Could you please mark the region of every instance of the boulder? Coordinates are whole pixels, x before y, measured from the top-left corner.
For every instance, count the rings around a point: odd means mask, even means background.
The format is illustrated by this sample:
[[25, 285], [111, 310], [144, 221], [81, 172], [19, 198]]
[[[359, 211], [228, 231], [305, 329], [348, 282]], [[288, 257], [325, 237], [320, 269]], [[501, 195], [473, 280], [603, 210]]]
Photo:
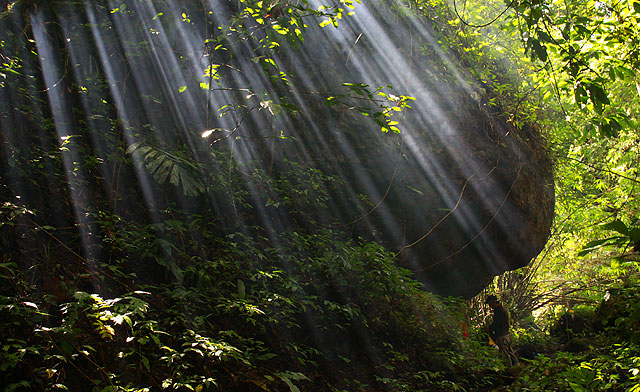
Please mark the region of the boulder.
[[[485, 65], [464, 64], [443, 42], [447, 32], [426, 15], [399, 2], [383, 1], [356, 5], [354, 15], [342, 17], [337, 28], [316, 26], [323, 18], [305, 18], [304, 41], [291, 42], [282, 38], [272, 51], [263, 46], [280, 33], [269, 30], [288, 22], [288, 13], [279, 11], [263, 24], [245, 14], [242, 34], [228, 28], [234, 13], [247, 4], [220, 1], [206, 19], [198, 17], [202, 1], [132, 3], [125, 11], [98, 5], [78, 7], [58, 1], [36, 8], [29, 2], [17, 2], [26, 9], [11, 15], [7, 48], [18, 43], [25, 63], [23, 90], [5, 90], [0, 100], [7, 114], [2, 120], [5, 143], [17, 143], [27, 127], [31, 145], [64, 145], [62, 181], [73, 181], [75, 215], [81, 218], [101, 189], [111, 198], [116, 190], [129, 193], [107, 202], [123, 214], [127, 197], [135, 204], [142, 199], [152, 210], [175, 200], [179, 206], [212, 203], [221, 227], [261, 225], [267, 233], [331, 226], [343, 229], [355, 238], [381, 242], [430, 290], [445, 295], [474, 296], [497, 274], [527, 265], [544, 247], [553, 218], [554, 198], [552, 166], [543, 140], [533, 124], [513, 125], [490, 99], [492, 87], [475, 79], [469, 67]], [[128, 168], [110, 159], [141, 140], [163, 151], [177, 151], [168, 161], [182, 171], [192, 167], [175, 157], [188, 157], [215, 188], [217, 179], [231, 180], [227, 174], [236, 163], [247, 181], [238, 185], [246, 194], [242, 206], [229, 195], [230, 185], [195, 201], [167, 192], [160, 196], [153, 184], [159, 173], [145, 173], [142, 165]], [[292, 163], [327, 174], [312, 185], [324, 189], [328, 196], [301, 216], [287, 203], [276, 200], [273, 188], [252, 185], [256, 169], [274, 178]], [[92, 150], [102, 161], [77, 167], [82, 153]], [[24, 90], [38, 94], [39, 103], [24, 103]], [[183, 187], [191, 181], [186, 174], [179, 178], [170, 178]], [[224, 51], [204, 41], [209, 37], [224, 45]], [[232, 157], [232, 162], [220, 165], [213, 157]], [[39, 195], [40, 202], [61, 205], [45, 195]], [[34, 37], [27, 43], [21, 32], [26, 31]], [[11, 109], [34, 105], [24, 112]], [[205, 71], [215, 64], [215, 76]], [[29, 55], [31, 49], [40, 53], [40, 58]], [[393, 124], [383, 120], [391, 113]], [[51, 188], [65, 189], [64, 183]]]

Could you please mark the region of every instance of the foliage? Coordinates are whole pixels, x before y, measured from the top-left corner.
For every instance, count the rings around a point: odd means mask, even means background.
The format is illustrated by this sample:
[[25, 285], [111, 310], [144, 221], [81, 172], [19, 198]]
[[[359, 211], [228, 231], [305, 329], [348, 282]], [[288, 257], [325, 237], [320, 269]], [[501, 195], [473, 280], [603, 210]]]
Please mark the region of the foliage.
[[555, 85], [559, 93], [574, 94], [574, 101], [577, 106], [597, 115], [590, 121], [603, 134], [613, 134], [622, 127], [622, 123], [627, 117], [625, 112], [614, 106], [612, 111], [604, 112], [605, 107], [613, 103], [604, 88], [634, 75], [640, 64], [638, 60], [638, 47], [639, 43], [636, 28], [640, 15], [640, 5], [636, 2], [609, 2], [582, 1], [578, 2], [543, 2], [536, 4], [526, 2], [515, 4], [516, 17], [524, 22], [519, 24], [522, 31], [523, 40], [532, 57], [546, 63], [550, 56], [555, 57], [549, 65], [565, 77], [561, 84]]
[[[482, 315], [482, 298], [489, 293], [498, 293], [511, 310], [515, 327], [516, 346], [533, 355], [507, 390], [543, 390], [576, 391], [597, 390], [638, 391], [638, 348], [636, 342], [637, 296], [638, 127], [639, 96], [636, 87], [636, 74], [638, 70], [637, 31], [638, 5], [633, 2], [546, 1], [528, 2], [515, 1], [507, 4], [487, 2], [476, 4], [456, 1], [454, 11], [460, 19], [455, 23], [464, 34], [476, 37], [479, 43], [473, 46], [473, 56], [495, 61], [508, 61], [511, 78], [502, 78], [491, 69], [479, 71], [480, 79], [495, 87], [495, 101], [516, 103], [513, 120], [524, 119], [535, 120], [545, 133], [556, 158], [556, 220], [552, 236], [544, 252], [524, 270], [511, 272], [497, 278], [484, 294], [472, 302], [472, 311]], [[568, 320], [573, 320], [575, 330], [563, 331]], [[508, 86], [514, 79], [520, 82], [515, 89]]]
[[[590, 250], [605, 244], [623, 253], [633, 248], [637, 234], [638, 138], [638, 121], [640, 102], [635, 74], [638, 70], [638, 39], [636, 26], [639, 15], [637, 2], [563, 1], [516, 1], [505, 4], [487, 1], [477, 5], [469, 2], [456, 2], [452, 4], [462, 34], [475, 37], [478, 43], [471, 46], [473, 55], [494, 63], [507, 63], [505, 72], [511, 77], [503, 78], [492, 69], [482, 70], [478, 77], [491, 86], [498, 102], [516, 102], [513, 117], [518, 125], [524, 119], [537, 122], [545, 131], [556, 160], [556, 234], [559, 247], [549, 246], [550, 257], [565, 244], [572, 244], [573, 251]], [[611, 230], [627, 238], [612, 238]]]
[[[79, 290], [73, 272], [60, 269], [45, 286], [27, 284], [31, 278], [10, 261], [2, 264], [2, 303], [0, 309], [3, 322], [0, 364], [5, 375], [2, 386], [7, 390], [23, 388], [109, 391], [114, 390], [242, 390], [253, 385], [265, 390], [304, 390], [303, 385], [323, 385], [327, 388], [352, 388], [356, 385], [370, 389], [392, 385], [395, 390], [438, 390], [452, 383], [446, 369], [469, 361], [451, 354], [459, 349], [461, 335], [450, 325], [460, 325], [460, 302], [446, 302], [422, 291], [407, 271], [396, 267], [391, 256], [374, 243], [357, 244], [338, 240], [340, 233], [320, 232], [309, 235], [285, 232], [276, 248], [255, 241], [238, 232], [219, 238], [211, 235], [206, 221], [193, 217], [189, 229], [176, 220], [166, 220], [162, 226], [143, 227], [103, 213], [94, 225], [118, 227], [104, 243], [111, 251], [111, 262], [95, 266], [84, 278], [90, 291]], [[151, 257], [172, 273], [177, 283], [167, 284], [163, 276], [136, 277], [148, 269], [129, 260], [143, 262]], [[153, 240], [158, 229], [164, 230], [164, 248], [139, 246], [142, 238]], [[187, 249], [203, 234], [212, 247], [208, 252]], [[352, 377], [371, 360], [377, 368], [368, 376]], [[319, 371], [324, 365], [336, 369], [331, 375]]]
[[204, 186], [198, 178], [199, 173], [198, 168], [195, 164], [186, 159], [167, 152], [158, 148], [143, 145], [139, 142], [131, 144], [125, 151], [130, 154], [139, 154], [136, 160], [142, 162], [149, 173], [158, 183], [163, 184], [168, 179], [171, 184], [180, 187], [186, 195], [195, 196], [204, 191]]
[[545, 91], [549, 91], [558, 99], [569, 99], [584, 115], [590, 115], [585, 132], [599, 132], [604, 136], [612, 136], [623, 128], [634, 126], [628, 122], [630, 117], [622, 102], [617, 102], [618, 85], [626, 85], [633, 80], [639, 66], [639, 39], [636, 28], [640, 15], [640, 3], [633, 1], [525, 1], [511, 1], [505, 5], [492, 4], [484, 7], [496, 18], [488, 20], [480, 18], [476, 10], [466, 2], [453, 4], [456, 13], [464, 24], [470, 27], [485, 27], [499, 23], [503, 29], [518, 32], [522, 47], [532, 60], [538, 61], [549, 79], [538, 79], [539, 86]]
[[[113, 8], [99, 2], [92, 5], [96, 21], [77, 24], [67, 38], [73, 42], [100, 29], [108, 55], [74, 58], [57, 23], [48, 23], [46, 36], [63, 55], [57, 74], [64, 88], [61, 97], [77, 104], [65, 120], [74, 132], [59, 136], [46, 101], [47, 88], [28, 69], [40, 61], [29, 18], [0, 41], [0, 90], [14, 100], [1, 113], [17, 112], [23, 124], [13, 124], [27, 142], [2, 139], [2, 170], [22, 180], [14, 190], [2, 183], [0, 214], [0, 321], [0, 367], [3, 390], [56, 389], [105, 391], [184, 390], [392, 390], [396, 391], [483, 390], [505, 384], [504, 365], [481, 331], [479, 299], [466, 317], [462, 301], [431, 296], [377, 244], [346, 240], [348, 233], [328, 229], [322, 211], [331, 207], [331, 195], [342, 191], [341, 179], [300, 161], [263, 164], [232, 159], [233, 143], [247, 137], [241, 130], [250, 113], [262, 111], [273, 131], [281, 113], [295, 114], [299, 109], [289, 99], [294, 94], [310, 94], [369, 119], [384, 131], [400, 132], [397, 114], [410, 108], [411, 97], [357, 81], [343, 82], [338, 91], [296, 91], [296, 75], [284, 73], [287, 50], [303, 44], [309, 19], [329, 28], [349, 16], [354, 3], [342, 0], [314, 8], [307, 2], [255, 1], [231, 1], [232, 16], [217, 25], [209, 16], [218, 11], [190, 1], [173, 8], [170, 2], [157, 2], [157, 15], [146, 15], [130, 1]], [[638, 295], [636, 274], [638, 234], [638, 96], [637, 93], [639, 2], [513, 1], [507, 5], [489, 2], [451, 12], [436, 1], [409, 1], [411, 12], [431, 17], [444, 33], [438, 36], [444, 50], [457, 52], [482, 85], [483, 104], [489, 111], [499, 108], [509, 122], [521, 128], [540, 126], [557, 156], [557, 216], [555, 233], [544, 255], [529, 268], [499, 277], [489, 291], [499, 291], [513, 310], [518, 345], [537, 344], [544, 354], [526, 365], [511, 390], [638, 390]], [[158, 53], [176, 51], [168, 39], [185, 26], [197, 26], [203, 46], [195, 71], [186, 60], [194, 53], [178, 52], [174, 63], [163, 63], [166, 75], [185, 75], [184, 80], [170, 79], [163, 88], [144, 90], [138, 100], [122, 93], [132, 69], [144, 69], [159, 58]], [[588, 351], [569, 352], [545, 332], [529, 328], [535, 314], [545, 311], [534, 321], [546, 328], [577, 304], [586, 305], [599, 328], [587, 332]], [[185, 117], [184, 124], [162, 124], [162, 97], [184, 97], [195, 90], [207, 113], [204, 125]], [[267, 92], [233, 82], [245, 73], [249, 63], [273, 84]], [[15, 16], [57, 11], [53, 1], [40, 4], [15, 1]], [[285, 215], [303, 229], [290, 231], [267, 228], [270, 216]], [[111, 34], [121, 21], [149, 38], [140, 42]], [[499, 28], [480, 31], [473, 27], [488, 13], [505, 18]], [[109, 80], [99, 67], [123, 68], [122, 79]], [[205, 197], [230, 200], [224, 207], [201, 208]], [[145, 174], [155, 181], [136, 185], [126, 179]], [[148, 205], [139, 200], [146, 190], [158, 197]], [[228, 150], [211, 148], [225, 138], [231, 142]], [[212, 126], [211, 113], [230, 122]], [[286, 134], [273, 132], [272, 141], [286, 141]], [[170, 184], [187, 197], [173, 199]], [[461, 326], [469, 325], [470, 340], [463, 339]], [[390, 20], [400, 15], [399, 7], [390, 7]], [[225, 103], [211, 106], [217, 93]], [[610, 299], [599, 305], [606, 288]], [[85, 6], [69, 2], [67, 10]]]
[[628, 228], [624, 222], [620, 220], [616, 220], [605, 224], [600, 227], [605, 230], [610, 230], [616, 232], [618, 235], [604, 239], [589, 242], [585, 245], [585, 249], [578, 254], [579, 256], [583, 256], [602, 246], [616, 246], [623, 249], [623, 252], [637, 244], [640, 243], [640, 227]]
[[546, 390], [553, 388], [559, 391], [582, 391], [603, 390], [636, 391], [638, 384], [637, 372], [638, 346], [617, 344], [612, 351], [601, 347], [597, 353], [592, 352], [587, 355], [583, 354], [559, 353], [552, 358], [543, 356], [532, 362], [528, 368], [533, 370], [522, 375], [522, 380], [519, 384], [521, 388], [514, 386], [508, 390], [523, 390], [527, 388], [531, 390]]
[[537, 342], [540, 355], [529, 361], [519, 379], [507, 390], [546, 390], [552, 388], [561, 391], [586, 391], [591, 390], [636, 391], [640, 385], [638, 374], [638, 364], [640, 360], [640, 352], [637, 342], [638, 305], [637, 298], [638, 293], [637, 276], [627, 280], [622, 287], [611, 288], [605, 299], [592, 312], [583, 312], [587, 317], [588, 324], [581, 324], [579, 333], [575, 326], [570, 325], [569, 337], [563, 332], [554, 337], [538, 332], [539, 337], [533, 336], [532, 341]]

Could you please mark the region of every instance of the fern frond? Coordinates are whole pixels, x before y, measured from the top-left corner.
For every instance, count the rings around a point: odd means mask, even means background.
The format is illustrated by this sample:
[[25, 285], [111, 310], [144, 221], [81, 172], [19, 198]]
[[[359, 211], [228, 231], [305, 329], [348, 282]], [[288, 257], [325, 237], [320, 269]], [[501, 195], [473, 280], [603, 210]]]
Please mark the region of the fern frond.
[[204, 192], [206, 188], [203, 182], [200, 180], [198, 166], [192, 162], [180, 156], [155, 147], [136, 142], [132, 144], [127, 148], [126, 153], [131, 154], [135, 160], [144, 166], [147, 172], [154, 180], [160, 184], [164, 184], [168, 179], [170, 184], [181, 188], [184, 194], [188, 196], [196, 196]]

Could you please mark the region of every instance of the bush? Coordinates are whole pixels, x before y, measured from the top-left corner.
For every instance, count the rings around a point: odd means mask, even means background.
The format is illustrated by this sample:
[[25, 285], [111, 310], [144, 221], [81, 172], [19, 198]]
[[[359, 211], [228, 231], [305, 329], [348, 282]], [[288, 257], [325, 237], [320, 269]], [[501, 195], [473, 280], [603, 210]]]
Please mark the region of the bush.
[[[407, 270], [396, 267], [394, 257], [377, 244], [346, 241], [342, 232], [322, 231], [311, 234], [283, 233], [274, 245], [262, 238], [254, 239], [240, 233], [217, 237], [202, 219], [192, 218], [188, 229], [175, 220], [147, 226], [103, 214], [92, 223], [110, 234], [101, 245], [111, 256], [110, 262], [96, 263], [86, 276], [76, 272], [86, 267], [85, 261], [72, 260], [54, 269], [55, 275], [45, 275], [51, 266], [35, 263], [30, 270], [43, 277], [32, 284], [15, 262], [0, 264], [1, 293], [0, 366], [3, 372], [2, 389], [123, 391], [166, 390], [250, 390], [292, 391], [308, 388], [416, 391], [448, 390], [482, 383], [466, 371], [483, 360], [468, 354], [475, 348], [461, 344], [462, 302], [425, 293]], [[202, 249], [202, 238], [207, 239], [207, 249]], [[154, 268], [153, 273], [145, 273], [145, 268]]]

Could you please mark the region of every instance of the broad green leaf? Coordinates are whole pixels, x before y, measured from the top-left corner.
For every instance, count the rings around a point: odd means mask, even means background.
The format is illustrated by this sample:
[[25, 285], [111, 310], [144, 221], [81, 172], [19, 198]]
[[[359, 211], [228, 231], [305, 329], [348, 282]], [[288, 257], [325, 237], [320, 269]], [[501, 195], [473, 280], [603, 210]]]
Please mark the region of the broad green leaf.
[[169, 182], [173, 185], [178, 186], [179, 184], [180, 171], [178, 165], [174, 165], [171, 174]]
[[539, 42], [538, 40], [534, 39], [532, 40], [531, 41], [531, 45], [536, 55], [542, 62], [546, 62], [548, 58], [546, 47]]
[[129, 154], [133, 153], [140, 145], [142, 143], [138, 142], [136, 142], [132, 144], [126, 149], [126, 153]]
[[146, 167], [149, 172], [149, 173], [154, 174], [163, 163], [166, 165], [171, 163], [167, 158], [167, 157], [163, 155], [159, 155], [149, 163], [148, 158], [150, 157], [146, 157], [147, 163], [146, 162]]
[[601, 247], [615, 243], [617, 241], [623, 240], [627, 237], [614, 236], [616, 237], [611, 237], [592, 241], [586, 244], [583, 248], [577, 255], [581, 257], [586, 255], [592, 252]]
[[594, 104], [600, 103], [601, 104], [606, 105], [610, 104], [609, 99], [604, 89], [600, 85], [594, 84], [589, 84], [588, 89], [592, 100]]
[[583, 86], [580, 84], [574, 89], [575, 99], [576, 103], [584, 103], [587, 99], [587, 93]]
[[625, 223], [620, 220], [617, 220], [601, 225], [602, 228], [606, 230], [610, 230], [615, 231], [626, 236], [630, 236], [630, 232], [628, 228]]

